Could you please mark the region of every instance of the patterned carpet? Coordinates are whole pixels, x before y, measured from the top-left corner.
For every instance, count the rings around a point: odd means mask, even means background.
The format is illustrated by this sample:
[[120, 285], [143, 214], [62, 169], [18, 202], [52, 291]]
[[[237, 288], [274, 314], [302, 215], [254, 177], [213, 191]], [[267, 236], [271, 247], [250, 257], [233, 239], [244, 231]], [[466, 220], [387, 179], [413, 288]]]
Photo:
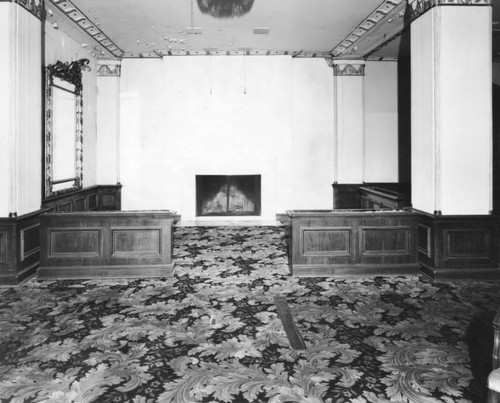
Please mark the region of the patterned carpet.
[[[270, 227], [178, 227], [175, 232], [176, 276], [171, 279], [37, 282], [35, 278], [19, 287], [0, 290], [0, 398], [2, 402], [179, 402], [309, 402], [355, 402], [435, 402], [458, 403], [475, 400], [469, 388], [475, 372], [481, 373], [480, 349], [474, 350], [489, 334], [488, 325], [492, 311], [500, 304], [499, 282], [469, 282], [433, 283], [422, 277], [381, 277], [359, 280], [299, 279], [288, 276], [285, 228]], [[273, 301], [274, 296], [285, 296], [307, 349], [292, 350]], [[469, 349], [467, 341], [475, 343]]]

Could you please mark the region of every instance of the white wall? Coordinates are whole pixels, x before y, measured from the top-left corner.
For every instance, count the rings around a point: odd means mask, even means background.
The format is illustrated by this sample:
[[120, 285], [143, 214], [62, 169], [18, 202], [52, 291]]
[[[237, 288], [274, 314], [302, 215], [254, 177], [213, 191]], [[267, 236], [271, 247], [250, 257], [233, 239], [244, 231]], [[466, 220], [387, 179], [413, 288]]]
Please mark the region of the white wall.
[[195, 218], [195, 174], [262, 174], [262, 219], [274, 219], [276, 214], [291, 208], [331, 208], [332, 163], [330, 134], [333, 129], [333, 97], [332, 72], [323, 60], [296, 61], [287, 56], [239, 56], [195, 57], [168, 57], [162, 60], [141, 60], [125, 59], [122, 63], [121, 90], [121, 174], [123, 186], [122, 203], [124, 209], [175, 209], [187, 220]]
[[364, 144], [364, 182], [398, 182], [398, 109], [397, 62], [379, 62], [367, 61], [365, 68], [365, 121]]
[[41, 118], [42, 109], [40, 93], [41, 83], [41, 22], [23, 8], [13, 3], [0, 3], [0, 94], [0, 119], [2, 126], [0, 145], [0, 168], [2, 173], [0, 183], [0, 216], [6, 216], [10, 213], [15, 213], [19, 216], [39, 209], [41, 200]]

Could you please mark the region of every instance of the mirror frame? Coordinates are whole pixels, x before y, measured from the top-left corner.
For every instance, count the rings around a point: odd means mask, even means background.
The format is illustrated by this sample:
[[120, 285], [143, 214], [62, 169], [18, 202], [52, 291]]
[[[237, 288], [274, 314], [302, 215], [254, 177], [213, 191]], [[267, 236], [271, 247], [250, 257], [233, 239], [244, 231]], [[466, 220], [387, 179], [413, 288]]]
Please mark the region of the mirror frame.
[[[88, 59], [82, 59], [69, 63], [58, 61], [54, 64], [48, 65], [45, 70], [45, 122], [44, 143], [43, 148], [44, 152], [43, 161], [44, 182], [43, 197], [45, 199], [59, 195], [73, 192], [83, 187], [83, 97], [82, 68], [90, 63]], [[61, 180], [54, 180], [53, 175], [53, 147], [54, 139], [53, 126], [54, 120], [53, 111], [53, 86], [55, 77], [74, 85], [75, 89], [75, 134], [75, 152], [74, 156], [75, 162], [75, 177]], [[54, 185], [67, 182], [72, 182], [67, 188], [54, 190]]]

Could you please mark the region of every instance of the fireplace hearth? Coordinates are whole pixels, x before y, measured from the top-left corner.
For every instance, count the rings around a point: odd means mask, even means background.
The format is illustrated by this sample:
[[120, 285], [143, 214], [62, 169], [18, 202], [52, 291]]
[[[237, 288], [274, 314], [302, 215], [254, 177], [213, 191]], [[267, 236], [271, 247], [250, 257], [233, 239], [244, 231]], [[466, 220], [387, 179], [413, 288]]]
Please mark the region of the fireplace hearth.
[[251, 215], [253, 216], [261, 214], [261, 175], [196, 175], [196, 209], [197, 216], [240, 216]]

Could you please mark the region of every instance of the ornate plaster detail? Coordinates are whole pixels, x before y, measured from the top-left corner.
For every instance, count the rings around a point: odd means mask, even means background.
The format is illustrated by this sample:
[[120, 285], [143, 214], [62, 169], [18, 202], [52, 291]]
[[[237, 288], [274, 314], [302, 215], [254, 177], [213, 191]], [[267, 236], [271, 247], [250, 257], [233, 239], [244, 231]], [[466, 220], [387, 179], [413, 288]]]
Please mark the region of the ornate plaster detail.
[[[45, 17], [45, 11], [44, 0], [8, 0], [6, 1], [10, 2], [17, 4], [21, 6], [28, 11], [33, 15], [39, 19], [44, 19]], [[6, 0], [0, 0], [0, 1], [4, 1]]]
[[97, 42], [112, 55], [116, 57], [120, 57], [123, 55], [123, 51], [105, 34], [81, 11], [69, 0], [47, 0], [51, 3], [67, 16], [75, 24], [94, 40]]
[[47, 66], [46, 68], [49, 75], [49, 84], [52, 84], [53, 77], [57, 77], [66, 81], [74, 85], [77, 91], [83, 89], [82, 80], [82, 68], [90, 63], [88, 59], [81, 59], [70, 63], [58, 61], [54, 64]]
[[410, 19], [412, 21], [419, 17], [431, 9], [438, 6], [492, 6], [492, 0], [415, 0], [410, 4], [411, 10], [411, 15]]
[[201, 56], [243, 56], [241, 55], [251, 56], [255, 55], [262, 56], [290, 55], [294, 58], [319, 58], [330, 59], [332, 55], [328, 52], [281, 50], [274, 50], [253, 48], [246, 50], [220, 50], [207, 48], [205, 49], [196, 49], [192, 50], [180, 49], [175, 49], [155, 50], [151, 52], [142, 53], [128, 52], [123, 53], [122, 58], [158, 58], [172, 56], [188, 56], [192, 55]]
[[364, 76], [365, 70], [365, 63], [358, 63], [354, 62], [352, 63], [344, 63], [340, 64], [334, 63], [333, 66], [334, 72], [334, 76]]
[[[401, 12], [406, 8], [406, 0], [386, 0], [360, 24], [344, 39], [331, 52], [331, 56], [336, 57], [355, 55], [362, 56], [358, 48], [363, 42], [363, 47], [370, 47], [377, 46], [379, 35], [382, 40], [388, 40], [388, 34], [376, 35], [376, 33], [382, 29], [385, 31], [398, 31], [403, 25]], [[387, 29], [385, 26], [387, 20], [392, 18], [396, 23], [393, 28]], [[377, 36], [377, 41], [372, 39]]]
[[97, 76], [116, 77], [120, 77], [121, 73], [121, 65], [119, 64], [114, 64], [106, 63], [104, 64], [99, 64], [98, 68], [97, 69]]

